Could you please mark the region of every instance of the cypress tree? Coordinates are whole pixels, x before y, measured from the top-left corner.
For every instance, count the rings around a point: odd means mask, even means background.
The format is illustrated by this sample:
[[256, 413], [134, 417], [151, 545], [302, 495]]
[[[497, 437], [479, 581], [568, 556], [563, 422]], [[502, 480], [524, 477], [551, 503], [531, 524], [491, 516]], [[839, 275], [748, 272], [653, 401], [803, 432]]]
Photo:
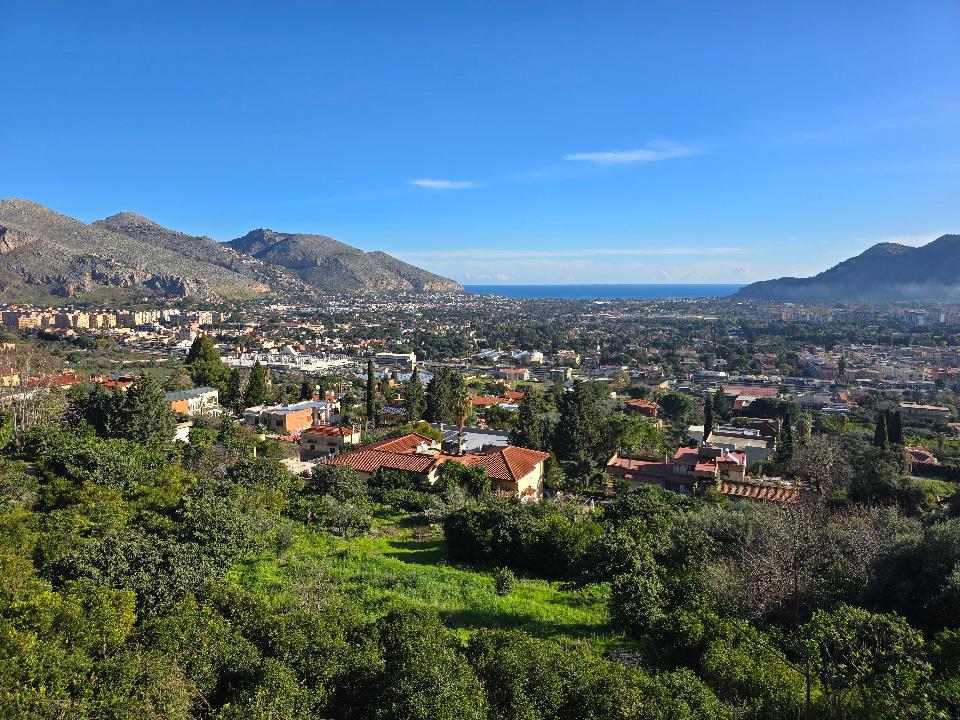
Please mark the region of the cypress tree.
[[252, 369], [245, 389], [243, 395], [243, 403], [245, 407], [250, 407], [262, 405], [266, 404], [268, 390], [267, 387], [267, 376], [266, 369], [261, 365], [259, 361], [256, 361]]
[[305, 375], [301, 382], [300, 391], [300, 400], [311, 400], [313, 397], [314, 387]]
[[792, 418], [789, 410], [785, 410], [782, 417], [782, 425], [778, 439], [778, 454], [782, 460], [787, 461], [792, 458], [794, 446], [793, 437]]
[[403, 394], [409, 422], [415, 422], [422, 419], [426, 406], [424, 385], [420, 379], [418, 369], [415, 367], [412, 372], [410, 379], [405, 385]]
[[366, 399], [366, 415], [369, 421], [373, 421], [374, 417], [374, 363], [372, 359], [369, 359], [367, 365]]
[[712, 431], [714, 422], [713, 419], [713, 407], [712, 398], [706, 397], [704, 404], [704, 419], [703, 442], [707, 442], [709, 436]]
[[886, 418], [886, 414], [883, 412], [878, 412], [877, 414], [874, 439], [873, 444], [877, 447], [883, 449], [887, 448], [889, 445], [889, 438]]
[[233, 368], [230, 372], [226, 387], [226, 391], [222, 400], [222, 404], [227, 407], [235, 410], [239, 409], [243, 397], [242, 384], [242, 377], [239, 369]]
[[451, 423], [453, 419], [452, 397], [454, 384], [453, 372], [449, 368], [441, 366], [435, 369], [433, 377], [427, 385], [425, 396], [425, 409], [424, 418], [430, 423]]
[[887, 426], [889, 443], [893, 445], [905, 445], [905, 441], [903, 433], [902, 416], [899, 410], [896, 411], [890, 410], [887, 415]]

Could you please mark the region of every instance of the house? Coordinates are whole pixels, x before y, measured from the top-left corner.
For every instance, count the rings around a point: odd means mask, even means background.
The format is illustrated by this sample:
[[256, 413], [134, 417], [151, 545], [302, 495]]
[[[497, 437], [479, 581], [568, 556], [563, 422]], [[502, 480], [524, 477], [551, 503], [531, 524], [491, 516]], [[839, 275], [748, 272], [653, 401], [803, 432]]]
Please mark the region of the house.
[[221, 414], [221, 409], [219, 404], [218, 389], [210, 387], [200, 387], [168, 392], [165, 396], [165, 401], [175, 413], [187, 415], [194, 415], [206, 413], [213, 414]]
[[727, 450], [742, 453], [745, 457], [747, 467], [767, 460], [774, 448], [775, 442], [774, 438], [761, 436], [759, 430], [726, 425], [722, 425], [713, 429], [708, 438], [703, 441], [707, 444]]
[[632, 399], [624, 402], [624, 409], [629, 414], [637, 414], [650, 419], [657, 419], [660, 411], [660, 407], [657, 403], [643, 399]]
[[951, 412], [949, 408], [943, 406], [929, 405], [911, 402], [901, 402], [899, 408], [903, 416], [912, 419], [929, 419], [941, 423], [947, 423], [951, 417]]
[[705, 486], [733, 499], [794, 504], [814, 495], [811, 491], [796, 483], [766, 478], [758, 480], [745, 478], [746, 457], [743, 453], [731, 452], [718, 447], [702, 446], [698, 448], [679, 448], [673, 459], [639, 455], [626, 455], [616, 454], [607, 462], [606, 473], [615, 479], [627, 482], [633, 489], [645, 484], [656, 485], [675, 492], [689, 495], [701, 492]]
[[412, 433], [400, 437], [384, 440], [344, 454], [330, 460], [330, 464], [351, 466], [365, 479], [381, 468], [410, 472], [424, 482], [432, 484], [436, 481], [438, 468], [445, 462], [457, 462], [470, 466], [483, 465], [492, 481], [494, 492], [517, 496], [534, 502], [542, 496], [547, 453], [509, 445], [478, 452], [450, 453], [442, 450], [436, 441], [416, 433]]
[[290, 434], [298, 432], [315, 425], [328, 424], [333, 410], [327, 402], [310, 400], [290, 405], [264, 406], [258, 406], [246, 409], [243, 415], [243, 422], [250, 425], [261, 425], [272, 431], [282, 434]]
[[494, 374], [495, 378], [507, 381], [528, 381], [530, 378], [530, 372], [528, 369], [520, 368], [499, 368]]
[[[461, 429], [456, 425], [440, 423], [431, 423], [433, 428], [443, 433], [442, 449], [449, 452], [456, 452], [458, 448], [465, 452], [481, 452], [493, 447], [505, 447], [509, 445], [509, 433], [505, 431], [471, 426], [466, 426]], [[462, 437], [462, 448], [458, 447]]]
[[325, 457], [342, 452], [347, 445], [359, 445], [361, 441], [361, 431], [359, 426], [342, 426], [320, 425], [305, 429], [300, 434], [300, 457], [305, 460]]

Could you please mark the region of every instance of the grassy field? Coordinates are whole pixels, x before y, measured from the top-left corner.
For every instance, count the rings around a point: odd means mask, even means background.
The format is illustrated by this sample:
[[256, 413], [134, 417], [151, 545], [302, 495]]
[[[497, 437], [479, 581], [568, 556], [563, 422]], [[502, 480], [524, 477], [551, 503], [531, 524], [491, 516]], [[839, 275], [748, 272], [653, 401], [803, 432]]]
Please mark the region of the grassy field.
[[235, 566], [228, 579], [260, 593], [272, 595], [337, 588], [361, 603], [367, 613], [376, 615], [392, 602], [404, 602], [435, 609], [447, 626], [465, 638], [477, 628], [520, 628], [542, 638], [568, 638], [586, 641], [597, 649], [626, 644], [625, 639], [607, 628], [606, 588], [571, 589], [558, 582], [520, 578], [510, 595], [501, 596], [495, 593], [492, 570], [454, 564], [449, 560], [440, 529], [417, 525], [408, 517], [383, 510], [370, 535], [346, 542], [295, 524], [290, 548], [278, 554], [266, 554]]

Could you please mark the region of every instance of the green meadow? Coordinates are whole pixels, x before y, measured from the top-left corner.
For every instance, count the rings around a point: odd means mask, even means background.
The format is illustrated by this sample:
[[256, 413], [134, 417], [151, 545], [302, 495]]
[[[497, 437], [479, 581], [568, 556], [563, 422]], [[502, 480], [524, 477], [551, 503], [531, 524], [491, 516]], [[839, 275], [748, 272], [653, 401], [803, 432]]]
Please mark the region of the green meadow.
[[419, 525], [413, 517], [381, 510], [370, 534], [346, 541], [291, 522], [284, 547], [237, 564], [228, 575], [228, 580], [267, 596], [345, 592], [371, 615], [381, 614], [391, 603], [406, 603], [435, 610], [447, 626], [465, 639], [476, 628], [518, 628], [542, 638], [580, 640], [600, 650], [627, 642], [607, 626], [606, 586], [592, 586], [581, 589], [541, 579], [519, 577], [513, 591], [502, 597], [494, 588], [494, 568], [471, 567], [450, 561], [440, 526]]

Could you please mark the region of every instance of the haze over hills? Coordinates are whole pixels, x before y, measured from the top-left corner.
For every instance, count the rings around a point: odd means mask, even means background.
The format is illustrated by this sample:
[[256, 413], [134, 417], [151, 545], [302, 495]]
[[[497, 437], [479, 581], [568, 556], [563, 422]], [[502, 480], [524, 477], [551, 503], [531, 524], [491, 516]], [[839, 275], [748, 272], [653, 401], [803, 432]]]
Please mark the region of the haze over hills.
[[409, 265], [381, 252], [368, 253], [320, 235], [290, 235], [256, 229], [243, 238], [224, 243], [167, 229], [140, 215], [125, 212], [88, 224], [27, 200], [0, 199], [0, 292], [5, 301], [56, 296], [70, 298], [120, 297], [147, 293], [206, 298], [230, 298], [269, 295], [302, 299], [322, 292], [383, 290], [448, 292], [462, 291], [460, 284]]
[[753, 283], [742, 288], [735, 296], [745, 298], [782, 301], [864, 301], [885, 302], [919, 300], [938, 301], [957, 301], [960, 297], [960, 235], [946, 234], [921, 247], [912, 247], [894, 243], [881, 243], [873, 246], [862, 253], [812, 277], [806, 278], [787, 277]]

